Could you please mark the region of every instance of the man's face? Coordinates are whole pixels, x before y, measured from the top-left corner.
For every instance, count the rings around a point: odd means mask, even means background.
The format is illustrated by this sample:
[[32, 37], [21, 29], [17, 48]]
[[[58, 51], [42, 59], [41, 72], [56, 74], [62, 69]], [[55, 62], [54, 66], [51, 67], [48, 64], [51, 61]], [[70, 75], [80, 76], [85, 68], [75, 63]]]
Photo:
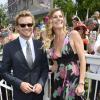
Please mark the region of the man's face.
[[90, 24], [90, 25], [86, 27], [91, 31], [95, 28], [95, 25], [94, 24]]
[[18, 20], [17, 30], [21, 37], [25, 38], [26, 39], [30, 38], [32, 36], [33, 30], [33, 22], [32, 17], [28, 16], [24, 17], [20, 17]]

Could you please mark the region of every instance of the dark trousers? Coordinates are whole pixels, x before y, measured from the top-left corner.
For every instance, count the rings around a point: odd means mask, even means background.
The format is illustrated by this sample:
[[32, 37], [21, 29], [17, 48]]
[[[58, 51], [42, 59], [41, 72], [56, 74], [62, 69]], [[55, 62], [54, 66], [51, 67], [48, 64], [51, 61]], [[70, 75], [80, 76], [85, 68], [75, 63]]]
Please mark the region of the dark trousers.
[[[50, 100], [65, 100], [61, 97], [56, 97], [58, 98], [53, 98]], [[77, 96], [74, 97], [76, 98], [72, 100], [82, 100], [81, 97]]]
[[26, 94], [20, 91], [18, 92], [19, 91], [14, 91], [14, 97], [13, 95], [14, 99], [15, 100], [43, 100], [43, 93], [39, 94], [33, 93], [33, 92]]

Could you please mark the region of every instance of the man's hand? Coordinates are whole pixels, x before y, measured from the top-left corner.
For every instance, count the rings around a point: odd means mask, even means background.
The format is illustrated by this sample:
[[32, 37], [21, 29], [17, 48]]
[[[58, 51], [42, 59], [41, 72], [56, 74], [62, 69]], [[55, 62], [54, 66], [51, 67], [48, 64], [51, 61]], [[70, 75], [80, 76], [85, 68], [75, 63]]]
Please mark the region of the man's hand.
[[33, 86], [30, 84], [26, 82], [22, 82], [20, 86], [20, 88], [22, 91], [23, 92], [27, 94], [28, 93], [32, 92], [33, 90]]
[[33, 92], [38, 93], [36, 94], [40, 94], [42, 90], [42, 85], [38, 83], [34, 85], [33, 88]]

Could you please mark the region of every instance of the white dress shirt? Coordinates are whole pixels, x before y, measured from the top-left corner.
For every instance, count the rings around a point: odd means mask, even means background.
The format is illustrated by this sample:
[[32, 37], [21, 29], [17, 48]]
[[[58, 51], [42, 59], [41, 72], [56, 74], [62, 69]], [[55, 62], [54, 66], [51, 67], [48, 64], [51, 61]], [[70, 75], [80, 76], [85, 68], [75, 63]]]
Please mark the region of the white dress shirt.
[[[26, 60], [26, 48], [27, 46], [26, 41], [28, 40], [23, 39], [20, 35], [19, 38], [19, 40], [21, 45], [22, 51], [25, 57]], [[33, 41], [31, 37], [29, 40], [27, 41], [29, 41], [32, 53], [33, 63], [35, 59], [35, 54]]]

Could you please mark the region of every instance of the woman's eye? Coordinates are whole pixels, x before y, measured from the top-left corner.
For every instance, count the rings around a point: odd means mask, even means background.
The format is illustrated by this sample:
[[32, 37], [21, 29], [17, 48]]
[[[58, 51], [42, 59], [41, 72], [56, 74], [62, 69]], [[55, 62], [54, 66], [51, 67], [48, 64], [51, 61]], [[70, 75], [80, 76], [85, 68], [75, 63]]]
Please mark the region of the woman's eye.
[[53, 18], [57, 18], [57, 16], [53, 16]]
[[60, 15], [58, 16], [53, 16], [53, 18], [62, 18], [64, 16]]
[[64, 16], [61, 15], [58, 17], [62, 18]]

